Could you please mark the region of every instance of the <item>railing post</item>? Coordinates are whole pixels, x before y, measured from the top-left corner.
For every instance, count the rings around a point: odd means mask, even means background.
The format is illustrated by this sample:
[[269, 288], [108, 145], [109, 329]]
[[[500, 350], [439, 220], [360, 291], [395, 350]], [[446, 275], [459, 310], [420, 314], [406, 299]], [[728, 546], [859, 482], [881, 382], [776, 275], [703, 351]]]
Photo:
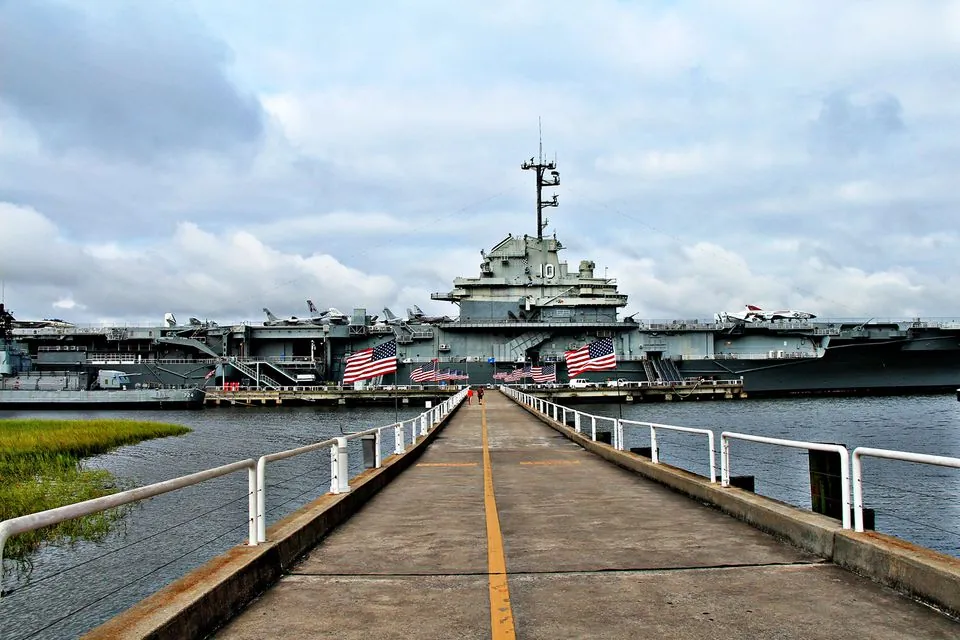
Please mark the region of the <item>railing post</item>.
[[711, 483], [716, 483], [716, 470], [715, 453], [714, 448], [715, 444], [713, 431], [712, 430], [708, 432], [709, 463], [710, 471], [710, 479]]
[[581, 433], [581, 414], [579, 411], [575, 411], [574, 413], [575, 429], [576, 433]]
[[730, 475], [729, 462], [729, 439], [727, 438], [725, 433], [721, 433], [721, 487], [729, 487], [729, 479]]
[[335, 444], [331, 445], [331, 493], [337, 494], [350, 492], [349, 481], [349, 472], [347, 446], [347, 440], [343, 437], [338, 437]]
[[657, 441], [656, 430], [655, 426], [651, 424], [650, 427], [651, 456], [651, 461], [654, 463], [659, 463], [658, 446]]
[[855, 449], [852, 455], [853, 498], [854, 506], [854, 532], [864, 532], [863, 513], [862, 465], [860, 452]]
[[553, 406], [553, 420], [557, 422], [558, 414], [558, 405], [554, 403]]
[[339, 470], [337, 450], [337, 444], [335, 443], [330, 446], [330, 459], [331, 463], [330, 474], [331, 480], [330, 493], [335, 494], [339, 494], [339, 482], [338, 478]]
[[592, 441], [596, 442], [596, 416], [591, 415], [591, 437]]
[[851, 529], [851, 510], [850, 487], [849, 455], [846, 448], [842, 448], [841, 457], [841, 469], [840, 467], [842, 488], [841, 493], [841, 499], [843, 512], [842, 517], [842, 527], [847, 530]]
[[375, 441], [374, 445], [375, 451], [375, 468], [381, 468], [382, 464], [382, 455], [381, 451], [382, 439], [382, 433], [381, 435], [382, 428], [378, 428], [375, 433]]
[[[427, 429], [427, 424], [428, 416], [429, 412], [424, 412], [421, 417], [420, 422], [420, 436], [426, 435]], [[418, 434], [414, 433], [414, 439], [415, 441]]]
[[617, 419], [615, 422], [615, 430], [617, 434], [617, 444], [616, 449], [621, 451], [625, 450], [623, 425], [621, 420]]
[[265, 456], [258, 458], [256, 472], [257, 508], [257, 542], [266, 542], [265, 531], [265, 506], [266, 502], [265, 493], [265, 470], [267, 461]]
[[3, 554], [6, 541], [9, 535], [6, 529], [6, 524], [0, 524], [0, 598], [2, 598], [3, 572]]
[[258, 491], [257, 472], [256, 468], [251, 467], [247, 469], [248, 473], [248, 516], [249, 520], [248, 527], [248, 546], [257, 546], [259, 538]]
[[396, 424], [394, 428], [395, 446], [394, 453], [398, 455], [402, 454], [404, 450], [404, 445], [403, 422]]

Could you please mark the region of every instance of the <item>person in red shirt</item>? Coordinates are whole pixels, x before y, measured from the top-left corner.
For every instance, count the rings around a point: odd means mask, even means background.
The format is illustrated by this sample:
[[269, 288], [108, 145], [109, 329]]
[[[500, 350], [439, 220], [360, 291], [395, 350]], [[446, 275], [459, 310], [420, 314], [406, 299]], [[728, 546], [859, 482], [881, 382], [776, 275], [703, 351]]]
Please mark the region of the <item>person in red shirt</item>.
[[472, 388], [468, 388], [467, 393], [467, 397], [468, 405], [471, 404], [473, 392]]

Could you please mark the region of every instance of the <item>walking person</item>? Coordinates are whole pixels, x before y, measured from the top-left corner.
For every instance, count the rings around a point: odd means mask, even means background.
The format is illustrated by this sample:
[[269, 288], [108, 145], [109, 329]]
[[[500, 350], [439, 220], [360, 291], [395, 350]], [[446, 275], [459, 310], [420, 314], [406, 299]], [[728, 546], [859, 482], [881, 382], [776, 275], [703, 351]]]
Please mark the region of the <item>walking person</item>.
[[484, 391], [484, 387], [479, 387], [477, 391], [478, 400], [478, 404], [483, 404]]
[[472, 404], [472, 400], [473, 392], [472, 387], [469, 387], [467, 391], [467, 397], [468, 405]]

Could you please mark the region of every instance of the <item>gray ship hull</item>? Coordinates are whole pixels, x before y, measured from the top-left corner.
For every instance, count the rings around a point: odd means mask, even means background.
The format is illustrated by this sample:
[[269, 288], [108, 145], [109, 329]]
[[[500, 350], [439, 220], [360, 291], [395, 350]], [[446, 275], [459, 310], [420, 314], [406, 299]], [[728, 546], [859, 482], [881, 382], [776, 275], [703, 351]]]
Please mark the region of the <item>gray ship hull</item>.
[[144, 389], [122, 390], [28, 390], [0, 389], [0, 409], [73, 409], [77, 408], [116, 409], [136, 408], [141, 409], [196, 409], [203, 407], [204, 393], [200, 389]]

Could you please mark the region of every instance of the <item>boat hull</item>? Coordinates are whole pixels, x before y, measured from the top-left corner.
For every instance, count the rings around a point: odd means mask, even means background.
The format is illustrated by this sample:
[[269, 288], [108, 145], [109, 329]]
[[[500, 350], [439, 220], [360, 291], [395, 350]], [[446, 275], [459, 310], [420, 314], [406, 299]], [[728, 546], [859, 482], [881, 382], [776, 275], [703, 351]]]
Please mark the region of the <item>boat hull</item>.
[[0, 408], [63, 409], [87, 408], [106, 409], [194, 409], [203, 408], [204, 392], [198, 389], [144, 389], [122, 390], [24, 390], [4, 389], [0, 391]]

